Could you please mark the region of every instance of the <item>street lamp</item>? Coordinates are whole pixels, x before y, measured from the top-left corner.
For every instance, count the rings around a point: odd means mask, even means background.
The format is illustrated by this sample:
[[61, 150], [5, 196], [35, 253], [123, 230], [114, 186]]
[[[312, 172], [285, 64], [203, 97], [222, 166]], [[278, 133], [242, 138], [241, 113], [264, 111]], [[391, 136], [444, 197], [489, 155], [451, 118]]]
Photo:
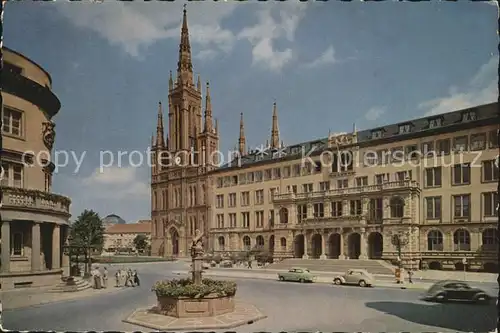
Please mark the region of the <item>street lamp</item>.
[[398, 255], [397, 259], [398, 263], [399, 272], [400, 276], [397, 282], [398, 283], [402, 283], [403, 279], [402, 274], [403, 274], [402, 269], [403, 271], [402, 256], [402, 248], [408, 244], [409, 242], [409, 236], [408, 232], [399, 232], [397, 233], [392, 235], [391, 240], [391, 242], [396, 248]]

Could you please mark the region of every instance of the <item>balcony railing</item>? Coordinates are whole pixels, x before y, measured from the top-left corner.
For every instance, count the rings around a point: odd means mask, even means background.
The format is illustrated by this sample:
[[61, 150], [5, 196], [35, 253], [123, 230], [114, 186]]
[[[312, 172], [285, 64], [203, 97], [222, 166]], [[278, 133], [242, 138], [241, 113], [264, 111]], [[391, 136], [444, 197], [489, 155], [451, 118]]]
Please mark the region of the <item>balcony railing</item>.
[[346, 188], [322, 191], [303, 193], [294, 193], [278, 194], [273, 197], [273, 201], [299, 200], [321, 198], [325, 197], [347, 195], [379, 192], [388, 190], [419, 189], [419, 185], [417, 181], [410, 180], [387, 182], [382, 184], [362, 186], [358, 187], [350, 187]]
[[60, 214], [69, 215], [69, 209], [71, 202], [70, 198], [48, 192], [44, 192], [37, 190], [18, 188], [6, 187], [2, 186], [3, 196], [3, 209], [25, 209], [34, 210], [49, 211]]

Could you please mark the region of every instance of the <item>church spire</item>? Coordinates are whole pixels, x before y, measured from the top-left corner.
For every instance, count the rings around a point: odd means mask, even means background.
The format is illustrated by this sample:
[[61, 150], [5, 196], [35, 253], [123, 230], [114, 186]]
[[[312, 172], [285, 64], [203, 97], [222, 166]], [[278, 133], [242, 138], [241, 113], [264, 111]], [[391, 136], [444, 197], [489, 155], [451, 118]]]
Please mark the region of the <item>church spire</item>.
[[211, 133], [213, 128], [213, 122], [212, 113], [211, 100], [209, 82], [207, 82], [206, 85], [206, 89], [205, 110], [205, 131]]
[[181, 36], [179, 48], [179, 56], [177, 72], [178, 85], [182, 85], [193, 86], [193, 73], [191, 57], [191, 50], [189, 38], [189, 34], [187, 20], [187, 14], [186, 5], [184, 5], [182, 25], [181, 32]]
[[239, 145], [239, 152], [241, 156], [245, 155], [246, 151], [245, 147], [246, 145], [246, 141], [244, 131], [244, 126], [243, 113], [241, 113], [240, 124], [240, 131], [238, 143]]
[[278, 149], [280, 144], [279, 135], [278, 125], [277, 106], [275, 101], [273, 105], [272, 125], [271, 140], [271, 144], [270, 148], [277, 149]]
[[159, 105], [158, 113], [157, 126], [156, 143], [156, 147], [161, 148], [163, 148], [165, 144], [164, 137], [163, 117], [163, 115], [162, 104], [160, 100]]
[[169, 76], [169, 91], [173, 90], [174, 86], [173, 78], [172, 73], [172, 71], [170, 71]]

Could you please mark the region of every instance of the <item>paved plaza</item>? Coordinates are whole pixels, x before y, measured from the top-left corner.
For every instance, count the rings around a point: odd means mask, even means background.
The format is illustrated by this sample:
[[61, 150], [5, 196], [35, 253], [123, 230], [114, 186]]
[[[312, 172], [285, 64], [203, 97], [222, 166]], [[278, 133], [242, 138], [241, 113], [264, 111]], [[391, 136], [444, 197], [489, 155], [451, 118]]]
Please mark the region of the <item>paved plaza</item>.
[[[260, 279], [245, 279], [235, 278], [238, 284], [237, 300], [254, 305], [268, 317], [252, 324], [232, 329], [238, 332], [275, 331], [432, 331], [448, 332], [455, 331], [469, 332], [490, 331], [495, 327], [496, 315], [494, 303], [483, 306], [463, 304], [435, 304], [422, 302], [418, 298], [422, 291], [381, 288], [336, 287], [325, 284], [307, 284], [291, 283]], [[156, 303], [156, 297], [150, 290], [151, 284], [160, 279], [178, 277], [172, 272], [185, 269], [185, 265], [177, 263], [152, 263], [127, 266], [139, 270], [142, 286], [111, 292], [96, 293], [79, 298], [23, 308], [12, 309], [8, 303], [16, 298], [12, 295], [4, 301], [6, 309], [3, 314], [4, 327], [11, 330], [53, 330], [62, 331], [107, 330], [139, 331], [145, 329], [122, 321], [138, 308], [148, 307]]]

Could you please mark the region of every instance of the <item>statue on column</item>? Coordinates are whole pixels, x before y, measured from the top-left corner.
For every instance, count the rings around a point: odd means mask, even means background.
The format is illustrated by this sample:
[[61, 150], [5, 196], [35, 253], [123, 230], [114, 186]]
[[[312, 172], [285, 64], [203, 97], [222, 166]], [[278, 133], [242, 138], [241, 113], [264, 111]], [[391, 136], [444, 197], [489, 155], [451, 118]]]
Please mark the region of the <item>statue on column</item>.
[[202, 237], [203, 237], [203, 233], [199, 230], [197, 229], [194, 236], [193, 236], [191, 248], [191, 253], [192, 257], [199, 257], [203, 255], [204, 253]]

